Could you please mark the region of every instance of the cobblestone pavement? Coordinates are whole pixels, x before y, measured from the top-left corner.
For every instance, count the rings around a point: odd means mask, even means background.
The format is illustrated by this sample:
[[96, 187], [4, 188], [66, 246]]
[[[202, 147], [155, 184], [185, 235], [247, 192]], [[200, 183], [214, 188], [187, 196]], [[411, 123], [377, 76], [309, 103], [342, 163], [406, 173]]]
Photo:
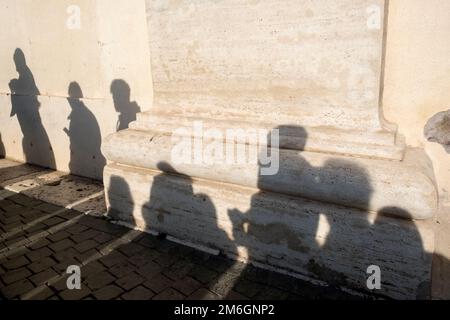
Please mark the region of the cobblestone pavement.
[[[345, 299], [354, 297], [335, 289], [318, 286], [287, 276], [232, 261], [223, 257], [211, 255], [167, 240], [110, 223], [103, 218], [95, 217], [4, 190], [0, 190], [0, 223], [0, 299], [193, 299], [312, 299], [316, 298]], [[81, 290], [68, 290], [66, 283], [68, 275], [66, 271], [69, 265], [80, 265], [82, 282]]]

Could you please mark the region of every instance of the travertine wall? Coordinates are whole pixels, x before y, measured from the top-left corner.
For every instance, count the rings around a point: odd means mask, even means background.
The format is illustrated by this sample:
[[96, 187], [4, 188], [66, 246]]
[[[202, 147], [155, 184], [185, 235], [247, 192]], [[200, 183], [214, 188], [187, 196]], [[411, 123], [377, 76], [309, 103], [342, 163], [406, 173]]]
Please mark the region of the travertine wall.
[[[18, 160], [26, 160], [46, 166], [56, 165], [57, 170], [71, 171], [76, 174], [101, 179], [104, 160], [100, 152], [101, 139], [129, 121], [139, 106], [144, 111], [151, 106], [152, 87], [144, 3], [140, 0], [95, 0], [47, 0], [43, 1], [23, 0], [0, 0], [0, 19], [2, 27], [0, 33], [0, 135], [7, 157]], [[18, 98], [13, 98], [17, 111], [12, 113], [10, 81], [19, 77], [13, 57], [16, 47], [24, 53], [28, 70], [22, 71], [19, 88], [15, 92]], [[53, 159], [49, 160], [39, 155], [37, 149], [47, 149], [49, 143], [53, 151]], [[111, 83], [117, 79], [124, 80], [114, 82], [113, 91], [118, 94], [114, 102], [111, 92]], [[67, 100], [70, 82], [77, 82], [71, 86], [72, 99]], [[34, 76], [35, 86], [30, 85], [29, 73]], [[25, 134], [26, 138], [27, 147], [22, 146], [22, 138]], [[77, 13], [79, 7], [80, 25], [77, 29]], [[127, 99], [127, 84], [131, 91], [131, 98]], [[25, 113], [24, 104], [33, 105]], [[78, 99], [81, 89], [84, 99]], [[37, 102], [32, 98], [38, 91]], [[64, 133], [64, 128], [69, 129], [69, 134]], [[122, 109], [122, 116], [115, 110]], [[27, 148], [35, 149], [30, 153]]]
[[432, 160], [443, 203], [450, 204], [450, 156], [441, 145], [424, 141], [423, 130], [428, 119], [438, 112], [450, 109], [450, 1], [432, 0], [394, 0], [390, 2], [389, 22], [387, 37], [387, 48], [384, 99], [384, 111], [386, 118], [398, 124], [400, 132], [405, 135], [407, 144], [414, 146], [423, 146]]
[[[67, 100], [69, 83], [76, 80], [84, 93], [86, 107], [94, 114], [102, 137], [116, 130], [118, 117], [110, 93], [110, 84], [115, 79], [124, 79], [131, 88], [131, 98], [144, 110], [150, 107], [152, 90], [144, 0], [95, 0], [49, 0], [43, 1], [21, 0], [0, 0], [0, 19], [2, 26], [0, 38], [0, 137], [8, 157], [20, 160], [25, 160], [22, 145], [22, 131], [16, 117], [11, 117], [11, 102], [9, 82], [18, 76], [13, 59], [14, 50], [21, 47], [40, 93], [39, 100], [41, 105], [39, 112], [53, 149], [56, 165], [59, 170], [68, 171], [70, 162], [70, 139], [63, 131], [64, 127], [69, 127], [69, 116], [71, 108]], [[440, 145], [425, 142], [422, 133], [426, 121], [437, 112], [450, 109], [450, 42], [445, 40], [450, 38], [450, 2], [438, 0], [390, 0], [384, 100], [385, 117], [399, 125], [399, 131], [405, 135], [407, 144], [414, 146], [424, 145], [433, 162], [441, 193], [448, 195], [450, 191], [450, 157]], [[70, 30], [65, 26], [71, 15], [66, 9], [73, 3], [81, 8], [81, 29]], [[76, 166], [75, 173], [100, 178], [102, 174], [98, 164], [92, 167], [82, 161], [82, 165]]]

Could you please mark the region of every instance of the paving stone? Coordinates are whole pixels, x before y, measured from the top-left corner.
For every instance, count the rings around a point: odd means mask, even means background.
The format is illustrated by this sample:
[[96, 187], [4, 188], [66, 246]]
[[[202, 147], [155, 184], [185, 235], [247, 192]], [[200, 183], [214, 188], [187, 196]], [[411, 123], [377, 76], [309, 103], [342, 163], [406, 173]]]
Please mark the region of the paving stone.
[[48, 230], [48, 226], [42, 223], [38, 223], [29, 227], [24, 230], [27, 235], [35, 235]]
[[120, 236], [125, 234], [131, 230], [123, 226], [115, 225], [101, 218], [96, 218], [89, 216], [84, 216], [80, 219], [79, 223], [88, 227], [111, 234], [116, 236]]
[[122, 295], [123, 300], [148, 300], [152, 298], [155, 294], [150, 290], [142, 286], [139, 286], [128, 292]]
[[123, 293], [122, 289], [115, 285], [109, 285], [107, 286], [102, 288], [94, 292], [93, 293], [93, 294], [97, 299], [102, 300], [108, 300], [117, 298], [117, 297]]
[[44, 212], [49, 213], [53, 213], [59, 210], [63, 209], [63, 208], [52, 204], [46, 203], [42, 203], [34, 208]]
[[27, 246], [32, 250], [34, 250], [47, 246], [51, 242], [47, 239], [43, 238]]
[[6, 273], [1, 276], [3, 282], [7, 285], [26, 278], [32, 274], [29, 270], [24, 267], [23, 268], [17, 269]]
[[187, 297], [187, 300], [217, 300], [221, 298], [221, 297], [214, 293], [204, 288], [197, 289], [194, 293]]
[[265, 287], [252, 299], [261, 300], [285, 300], [289, 295], [289, 293], [278, 289], [269, 287]]
[[[0, 200], [0, 233], [14, 232], [14, 237], [0, 241], [0, 250], [5, 250], [7, 244], [16, 246], [22, 241], [27, 242], [26, 246], [16, 247], [0, 258], [0, 298], [7, 295], [15, 298], [48, 299], [115, 299], [185, 299], [216, 299], [220, 298], [237, 300], [248, 299], [261, 299], [322, 298], [344, 298], [349, 297], [335, 289], [318, 287], [291, 277], [278, 274], [229, 260], [221, 256], [216, 256], [133, 230], [112, 224], [103, 219], [83, 215], [80, 220], [50, 235], [49, 226], [80, 216], [78, 212], [39, 202], [38, 205], [43, 212], [9, 201]], [[66, 270], [68, 265], [81, 265], [82, 290], [68, 290], [66, 282], [67, 278]], [[16, 232], [36, 219], [56, 210], [62, 210], [58, 215], [31, 226], [20, 232]], [[18, 201], [23, 204], [29, 204], [34, 202], [21, 195]], [[112, 245], [118, 240], [124, 243], [116, 248]], [[82, 261], [91, 261], [83, 267]], [[52, 283], [45, 284], [50, 279]]]
[[42, 248], [35, 250], [32, 251], [26, 254], [27, 258], [31, 260], [29, 261], [36, 261], [49, 256], [53, 254], [53, 252], [47, 247], [42, 247]]
[[221, 256], [212, 256], [208, 259], [207, 266], [207, 267], [217, 272], [221, 273], [225, 272], [232, 266], [239, 262], [236, 262]]
[[[67, 274], [64, 272], [66, 271], [62, 272], [60, 278], [57, 279], [51, 282], [48, 286], [54, 289], [54, 290], [58, 292], [61, 291], [72, 291], [68, 289], [67, 284], [68, 274]], [[83, 285], [82, 283], [82, 287], [86, 285]]]
[[211, 258], [211, 255], [205, 252], [201, 251], [193, 251], [188, 255], [185, 257], [195, 264], [201, 264], [199, 265], [205, 264], [208, 259]]
[[170, 254], [166, 253], [161, 253], [161, 254], [153, 260], [163, 267], [166, 268], [170, 267], [172, 265], [178, 260], [177, 257], [171, 256]]
[[172, 285], [173, 281], [169, 279], [162, 274], [157, 274], [152, 278], [148, 280], [143, 283], [144, 286], [150, 289], [154, 292], [159, 293], [161, 292]]
[[21, 216], [19, 215], [14, 215], [9, 217], [1, 216], [0, 217], [0, 222], [5, 225], [6, 225], [17, 222], [21, 222]]
[[81, 269], [81, 273], [82, 277], [87, 278], [101, 272], [106, 272], [104, 265], [97, 261], [93, 261], [88, 264], [82, 267]]
[[260, 291], [262, 291], [264, 287], [261, 285], [257, 283], [244, 279], [239, 279], [239, 281], [235, 284], [234, 289], [237, 292], [247, 297], [252, 298], [257, 295]]
[[47, 287], [42, 287], [38, 292], [28, 299], [29, 300], [45, 300], [49, 299], [55, 294], [51, 288]]
[[100, 244], [103, 244], [111, 241], [115, 239], [114, 236], [111, 235], [107, 233], [102, 232], [98, 232], [100, 233], [93, 239], [96, 241]]
[[267, 270], [261, 269], [250, 265], [244, 270], [242, 274], [243, 278], [245, 278], [251, 281], [265, 283], [267, 283], [267, 280], [270, 276], [271, 272]]
[[39, 273], [45, 270], [47, 270], [51, 268], [53, 266], [57, 264], [56, 261], [49, 257], [46, 257], [32, 263], [28, 266], [29, 269], [35, 273]]
[[6, 246], [10, 247], [17, 246], [21, 246], [22, 244], [27, 242], [29, 240], [24, 236], [20, 236], [6, 241], [3, 242], [7, 245]]
[[114, 251], [98, 260], [107, 267], [111, 267], [116, 264], [125, 261], [127, 261], [127, 257], [121, 253], [117, 251]]
[[28, 265], [30, 263], [28, 259], [23, 255], [22, 254], [21, 256], [11, 259], [2, 264], [2, 265], [5, 269], [12, 270], [17, 269], [24, 266]]
[[163, 241], [161, 241], [159, 245], [155, 248], [162, 253], [167, 253], [171, 252], [174, 248], [176, 248], [180, 246], [181, 245], [174, 242], [165, 240]]
[[2, 224], [2, 229], [6, 232], [10, 232], [22, 226], [22, 222], [21, 221], [17, 221], [9, 224]]
[[78, 266], [80, 265], [78, 261], [74, 260], [68, 260], [56, 264], [53, 266], [52, 267], [56, 272], [61, 273], [66, 273], [67, 270], [69, 266], [73, 266], [74, 265]]
[[44, 220], [42, 223], [50, 227], [55, 226], [62, 223], [66, 221], [66, 220], [61, 218], [57, 216], [54, 216], [54, 217]]
[[26, 247], [24, 246], [21, 247], [15, 248], [10, 250], [6, 253], [8, 260], [15, 259], [13, 258], [19, 257], [25, 255], [31, 251]]
[[85, 282], [90, 289], [94, 290], [99, 289], [106, 286], [110, 284], [116, 280], [116, 278], [107, 272], [105, 270], [104, 272], [100, 272], [88, 277]]
[[146, 278], [146, 279], [150, 279], [154, 277], [155, 275], [160, 273], [162, 269], [161, 266], [160, 266], [154, 262], [149, 262], [144, 265], [136, 269], [137, 273]]
[[31, 282], [27, 279], [23, 279], [9, 285], [1, 290], [3, 295], [8, 299], [18, 298], [21, 295], [33, 289], [34, 287]]
[[184, 278], [179, 280], [174, 283], [172, 287], [177, 290], [181, 292], [183, 294], [187, 296], [191, 294], [196, 290], [200, 288], [203, 285], [198, 281], [196, 280], [191, 277], [186, 277]]
[[132, 272], [122, 277], [116, 281], [117, 286], [118, 285], [125, 290], [128, 291], [133, 288], [143, 283], [145, 280], [143, 277], [134, 272]]
[[66, 249], [71, 248], [74, 246], [74, 242], [69, 239], [64, 239], [50, 245], [49, 244], [49, 248], [55, 252], [61, 251]]
[[203, 266], [198, 266], [198, 265], [192, 269], [188, 274], [202, 283], [205, 284], [211, 283], [210, 282], [217, 278], [218, 274], [218, 273], [207, 268]]
[[116, 264], [110, 268], [109, 267], [109, 272], [113, 275], [118, 278], [121, 278], [131, 273], [136, 270], [136, 267], [127, 261], [126, 261]]
[[40, 205], [42, 202], [38, 200], [31, 198], [22, 194], [16, 194], [8, 198], [8, 200], [12, 201], [18, 204], [29, 207], [32, 207]]
[[74, 247], [77, 251], [82, 253], [94, 248], [98, 247], [99, 245], [97, 242], [91, 239], [89, 239], [75, 245]]
[[160, 245], [161, 241], [155, 237], [147, 234], [147, 235], [138, 240], [139, 244], [149, 248], [156, 248]]
[[23, 206], [13, 203], [10, 204], [2, 208], [5, 212], [4, 216], [10, 217], [11, 216], [19, 214], [23, 211]]
[[185, 296], [179, 292], [172, 288], [167, 288], [160, 293], [153, 297], [153, 300], [181, 300], [185, 298]]
[[241, 294], [236, 292], [237, 291], [232, 290], [223, 298], [226, 300], [249, 300], [249, 298]]
[[176, 262], [168, 269], [163, 271], [164, 274], [169, 278], [174, 280], [178, 280], [183, 278], [191, 272], [191, 271], [196, 265], [192, 263], [185, 260], [181, 260]]
[[34, 224], [36, 220], [37, 218], [38, 220], [41, 216], [41, 214], [37, 211], [31, 211], [30, 209], [30, 211], [22, 213], [21, 216], [21, 221], [25, 224]]
[[143, 251], [129, 258], [128, 261], [129, 262], [136, 266], [140, 266], [144, 265], [149, 262], [153, 261], [159, 254], [156, 250], [147, 248]]
[[62, 230], [62, 231], [57, 232], [48, 236], [47, 235], [47, 240], [48, 239], [53, 242], [57, 242], [64, 239], [65, 239], [72, 235], [66, 231]]
[[88, 229], [82, 232], [71, 236], [71, 239], [76, 243], [80, 243], [83, 241], [91, 239], [96, 240], [95, 238], [100, 235], [100, 232], [96, 230], [92, 229]]
[[96, 249], [91, 249], [89, 250], [84, 252], [77, 255], [77, 258], [79, 261], [84, 263], [89, 262], [93, 260], [97, 260], [104, 256]]
[[68, 227], [64, 230], [74, 235], [77, 234], [81, 233], [86, 230], [89, 229], [87, 226], [79, 224], [73, 224]]
[[140, 253], [140, 252], [144, 251], [145, 247], [135, 243], [129, 243], [119, 247], [119, 251], [128, 257], [131, 257], [135, 255]]
[[77, 290], [79, 289], [70, 290], [66, 288], [66, 289], [59, 293], [60, 298], [64, 300], [80, 300], [91, 294], [91, 290], [85, 286], [82, 286], [81, 289]]
[[58, 212], [58, 216], [64, 219], [70, 220], [75, 218], [81, 215], [82, 213], [79, 212], [74, 210], [68, 209], [66, 209], [59, 213]]
[[73, 248], [69, 248], [69, 249], [53, 253], [52, 256], [54, 259], [61, 263], [66, 263], [77, 264], [81, 262], [78, 258], [79, 257], [79, 253], [74, 249]]
[[214, 293], [215, 293], [220, 296], [225, 297], [232, 289], [234, 285], [240, 278], [240, 273], [231, 271], [232, 272], [227, 272], [221, 273], [219, 277], [214, 280], [208, 285], [208, 289]]
[[52, 269], [48, 269], [41, 272], [30, 277], [29, 278], [31, 281], [35, 286], [39, 286], [47, 283], [49, 280], [59, 276], [59, 274]]

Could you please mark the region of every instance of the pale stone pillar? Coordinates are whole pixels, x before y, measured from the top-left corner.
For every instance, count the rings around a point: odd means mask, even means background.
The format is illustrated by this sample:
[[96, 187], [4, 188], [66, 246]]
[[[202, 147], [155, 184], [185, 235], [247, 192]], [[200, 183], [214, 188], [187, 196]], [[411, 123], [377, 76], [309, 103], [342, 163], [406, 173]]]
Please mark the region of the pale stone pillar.
[[[236, 0], [203, 1], [185, 0], [179, 1], [147, 0], [147, 11], [153, 82], [154, 102], [152, 111], [141, 113], [131, 127], [106, 138], [102, 150], [111, 163], [105, 170], [105, 183], [110, 211], [117, 218], [135, 224], [139, 227], [164, 232], [187, 241], [215, 247], [229, 255], [285, 269], [315, 278], [345, 278], [345, 286], [364, 287], [365, 268], [372, 264], [384, 264], [389, 285], [382, 292], [394, 296], [414, 297], [429, 277], [430, 257], [423, 252], [432, 252], [433, 233], [426, 221], [416, 228], [414, 223], [376, 216], [387, 215], [411, 219], [427, 219], [433, 217], [437, 207], [437, 194], [432, 170], [427, 157], [421, 150], [407, 150], [395, 127], [383, 118], [380, 102], [382, 97], [385, 22], [385, 0], [342, 0], [337, 2], [297, 0], [240, 1]], [[204, 130], [251, 129], [280, 129], [279, 153], [279, 174], [262, 177], [258, 163], [233, 164], [179, 163], [172, 153], [175, 144], [171, 134], [181, 127], [192, 128], [200, 120]], [[402, 254], [402, 249], [409, 252], [406, 259]], [[392, 285], [403, 281], [403, 288]], [[394, 268], [403, 268], [400, 275]]]

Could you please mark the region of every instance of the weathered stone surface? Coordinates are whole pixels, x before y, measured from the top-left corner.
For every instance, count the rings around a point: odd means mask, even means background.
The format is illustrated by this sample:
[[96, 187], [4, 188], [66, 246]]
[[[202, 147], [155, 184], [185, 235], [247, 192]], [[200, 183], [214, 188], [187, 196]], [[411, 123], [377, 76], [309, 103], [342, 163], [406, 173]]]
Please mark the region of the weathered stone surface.
[[[254, 261], [292, 271], [310, 277], [364, 290], [366, 286], [367, 268], [371, 265], [380, 265], [383, 275], [381, 293], [394, 297], [415, 298], [422, 294], [422, 289], [430, 278], [432, 253], [434, 249], [434, 232], [428, 221], [411, 222], [348, 208], [272, 193], [259, 193], [254, 189], [223, 183], [194, 179], [153, 171], [109, 164], [105, 171], [105, 183], [111, 216], [141, 228], [166, 233], [181, 239], [220, 249], [228, 255], [240, 259]], [[128, 185], [119, 184], [126, 178]], [[129, 191], [124, 192], [125, 185]]]
[[[434, 249], [434, 233], [430, 220], [417, 222], [411, 220], [432, 218], [437, 208], [437, 195], [432, 169], [426, 156], [419, 150], [407, 150], [395, 127], [384, 120], [380, 106], [383, 76], [385, 9], [385, 0], [344, 0], [332, 6], [325, 0], [310, 1], [278, 0], [242, 2], [219, 0], [212, 3], [184, 0], [174, 2], [146, 0], [154, 87], [154, 104], [151, 111], [140, 114], [129, 129], [106, 138], [101, 149], [110, 163], [105, 169], [104, 177], [109, 216], [137, 228], [160, 232], [188, 242], [220, 250], [229, 256], [366, 291], [367, 268], [371, 265], [380, 265], [383, 274], [381, 294], [393, 297], [413, 298], [426, 296], [431, 273], [431, 255]], [[294, 129], [281, 136], [279, 149], [280, 171], [273, 176], [263, 176], [257, 163], [239, 164], [178, 163], [171, 153], [174, 147], [171, 136], [178, 127], [190, 127], [200, 120], [206, 129]], [[156, 262], [162, 266], [172, 263], [163, 253]]]
[[431, 165], [426, 155], [419, 149], [409, 150], [402, 162], [350, 157], [346, 157], [323, 153], [305, 152], [284, 149], [280, 149], [279, 172], [272, 176], [266, 176], [260, 179], [258, 163], [238, 164], [217, 163], [210, 167], [204, 164], [176, 164], [171, 152], [176, 143], [169, 136], [147, 131], [126, 130], [108, 137], [104, 140], [103, 151], [107, 158], [114, 162], [143, 168], [156, 169], [163, 163], [167, 163], [177, 172], [188, 176], [226, 182], [286, 194], [376, 211], [383, 209], [393, 214], [402, 216], [405, 210], [410, 213], [405, 218], [424, 219], [434, 216], [437, 208], [437, 194]]
[[440, 112], [432, 117], [427, 123], [424, 129], [424, 133], [426, 138], [430, 141], [442, 144], [446, 151], [450, 153], [450, 110]]
[[[281, 2], [277, 0], [248, 2], [220, 0], [209, 3], [186, 0], [171, 2], [146, 0], [154, 91], [154, 108], [152, 112], [169, 119], [174, 116], [268, 124], [273, 127], [288, 124], [306, 127], [312, 141], [334, 136], [319, 128], [360, 131], [362, 137], [368, 132], [386, 131], [391, 136], [390, 147], [395, 145], [395, 132], [380, 116], [379, 102], [382, 67], [385, 0], [344, 0], [330, 6], [328, 1], [287, 0]], [[326, 142], [315, 146], [324, 151], [328, 151]], [[352, 145], [353, 140], [344, 134], [341, 139]], [[400, 153], [392, 152], [388, 157], [398, 157]]]

